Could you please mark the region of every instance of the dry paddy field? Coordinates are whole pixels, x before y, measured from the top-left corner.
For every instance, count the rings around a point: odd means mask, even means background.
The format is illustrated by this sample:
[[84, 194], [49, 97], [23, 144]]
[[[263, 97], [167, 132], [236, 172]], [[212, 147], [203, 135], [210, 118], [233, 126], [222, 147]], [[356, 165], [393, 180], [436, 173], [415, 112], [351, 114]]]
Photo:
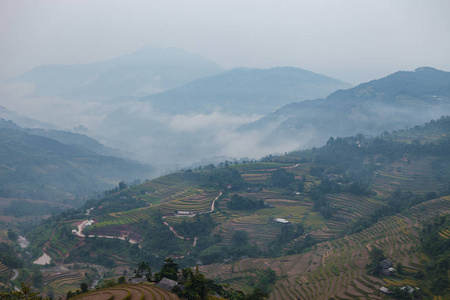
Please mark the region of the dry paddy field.
[[384, 170], [377, 173], [374, 181], [371, 187], [372, 190], [376, 192], [379, 196], [386, 197], [396, 190], [400, 189], [403, 191], [409, 191], [421, 194], [438, 191], [445, 185], [434, 177], [431, 167], [432, 162], [436, 159], [429, 157], [426, 158], [416, 159], [411, 159], [409, 164], [404, 160], [393, 163]]
[[53, 290], [57, 290], [58, 292], [65, 293], [69, 291], [79, 289], [80, 285], [84, 278], [84, 274], [90, 270], [72, 270], [53, 272], [43, 272], [43, 282], [44, 286], [52, 288]]
[[0, 263], [0, 276], [6, 279], [7, 277], [8, 279], [11, 277], [11, 273], [12, 274], [10, 269], [1, 262]]
[[70, 299], [79, 300], [120, 300], [124, 299], [131, 300], [176, 300], [180, 299], [177, 295], [169, 291], [164, 290], [157, 287], [151, 284], [127, 284], [99, 290], [92, 291], [85, 294], [79, 295]]
[[[283, 218], [294, 224], [302, 223], [312, 231], [320, 230], [324, 225], [324, 221], [320, 216], [313, 212], [311, 212], [312, 206], [309, 202], [285, 199], [281, 195], [274, 193], [265, 193], [250, 194], [257, 199], [262, 199], [266, 202], [274, 206], [273, 208], [266, 208], [253, 211], [234, 211], [227, 209], [221, 200], [221, 215], [226, 216], [226, 220], [222, 220], [217, 223], [222, 223], [215, 229], [215, 233], [220, 233], [223, 238], [223, 243], [229, 243], [235, 231], [240, 230], [245, 230], [248, 234], [250, 243], [254, 242], [264, 250], [269, 242], [274, 240], [281, 229], [281, 224], [273, 224], [273, 219], [278, 218]], [[247, 194], [241, 194], [245, 197]], [[260, 198], [255, 196], [262, 196]]]
[[208, 276], [217, 280], [229, 282], [232, 286], [239, 287], [239, 278], [251, 277], [255, 269], [272, 268], [281, 279], [277, 282], [269, 299], [328, 299], [332, 297], [336, 299], [383, 299], [378, 289], [384, 285], [415, 285], [416, 283], [409, 279], [392, 280], [388, 278], [381, 279], [366, 274], [365, 265], [369, 263], [369, 251], [375, 246], [381, 248], [388, 257], [396, 263], [401, 262], [406, 269], [413, 272], [420, 266], [420, 257], [416, 257], [416, 251], [419, 244], [417, 232], [420, 222], [438, 215], [450, 212], [450, 197], [444, 197], [422, 203], [413, 207], [404, 213], [383, 219], [364, 231], [342, 238], [318, 244], [309, 252], [275, 259], [246, 259], [230, 264], [215, 264], [201, 267], [201, 271]]

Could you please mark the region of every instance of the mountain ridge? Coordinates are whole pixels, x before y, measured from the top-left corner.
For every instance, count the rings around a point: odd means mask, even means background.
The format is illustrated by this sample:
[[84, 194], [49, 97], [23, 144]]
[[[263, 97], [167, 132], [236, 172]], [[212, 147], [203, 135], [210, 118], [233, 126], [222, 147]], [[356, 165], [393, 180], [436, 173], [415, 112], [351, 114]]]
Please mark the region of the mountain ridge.
[[60, 201], [72, 199], [80, 199], [96, 192], [111, 188], [120, 181], [124, 181], [151, 177], [154, 169], [150, 166], [116, 157], [99, 154], [87, 147], [65, 144], [48, 137], [37, 135], [35, 129], [29, 130], [21, 128], [12, 122], [0, 119], [0, 167], [0, 183], [1, 197], [24, 197], [34, 199], [48, 199], [54, 201]]
[[350, 87], [351, 85], [340, 80], [299, 68], [289, 67], [278, 67], [267, 69], [258, 69], [238, 68], [220, 74], [199, 79], [168, 91], [142, 98], [139, 101], [149, 101], [154, 108], [167, 112], [176, 113], [196, 112], [209, 113], [217, 109], [227, 112], [254, 113], [265, 113], [270, 112], [279, 107], [290, 102], [325, 96], [339, 88]]
[[124, 96], [142, 96], [184, 84], [195, 79], [219, 73], [224, 70], [219, 65], [200, 56], [177, 48], [168, 48], [164, 49], [148, 46], [132, 53], [103, 61], [84, 64], [66, 65], [47, 65], [37, 67], [11, 80], [13, 82], [32, 82], [37, 84], [32, 96], [58, 96], [70, 99], [106, 99]]
[[399, 129], [426, 122], [431, 119], [450, 113], [450, 72], [443, 71], [427, 67], [423, 67], [410, 72], [400, 71], [379, 79], [364, 83], [347, 90], [338, 90], [325, 98], [288, 104], [274, 112], [263, 117], [255, 122], [247, 124], [238, 129], [242, 132], [250, 131], [269, 132], [264, 139], [264, 144], [278, 143], [286, 139], [305, 139], [304, 147], [310, 147], [319, 145], [327, 140], [331, 136], [346, 136], [359, 133], [376, 135], [386, 130]]

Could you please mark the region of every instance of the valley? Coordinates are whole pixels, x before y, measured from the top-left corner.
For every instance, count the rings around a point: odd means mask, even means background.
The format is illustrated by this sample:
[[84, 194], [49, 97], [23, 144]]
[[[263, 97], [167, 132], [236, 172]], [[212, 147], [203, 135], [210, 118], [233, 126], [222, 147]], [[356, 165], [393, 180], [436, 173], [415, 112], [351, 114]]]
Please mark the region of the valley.
[[304, 1], [124, 1], [92, 0], [60, 1], [0, 1], [0, 300], [398, 300], [450, 300], [450, 41], [448, 37], [450, 0]]
[[[425, 223], [440, 215], [448, 215], [450, 208], [448, 184], [450, 177], [449, 171], [438, 167], [448, 163], [448, 116], [437, 120], [411, 129], [369, 138], [359, 135], [354, 137], [330, 139], [324, 147], [292, 152], [279, 156], [267, 156], [259, 161], [233, 162], [227, 161], [216, 166], [208, 165], [173, 173], [112, 193], [101, 199], [90, 199], [82, 208], [48, 218], [28, 236], [32, 261], [46, 253], [51, 259], [50, 267], [70, 266], [70, 271], [42, 271], [46, 293], [64, 293], [73, 290], [76, 283], [118, 277], [130, 272], [139, 261], [148, 261], [156, 271], [166, 257], [173, 258], [182, 267], [199, 265], [200, 272], [219, 283], [250, 293], [257, 286], [270, 294], [269, 299], [351, 299], [355, 298], [380, 299], [386, 296], [379, 289], [384, 286], [390, 289], [407, 285], [420, 288], [424, 295], [437, 295], [430, 279], [413, 277], [419, 272], [426, 272], [430, 259], [421, 247], [420, 233]], [[373, 249], [378, 249], [403, 270], [403, 274], [387, 277], [368, 272]], [[94, 264], [106, 268], [100, 276]], [[441, 238], [448, 239], [448, 231], [442, 231]]]

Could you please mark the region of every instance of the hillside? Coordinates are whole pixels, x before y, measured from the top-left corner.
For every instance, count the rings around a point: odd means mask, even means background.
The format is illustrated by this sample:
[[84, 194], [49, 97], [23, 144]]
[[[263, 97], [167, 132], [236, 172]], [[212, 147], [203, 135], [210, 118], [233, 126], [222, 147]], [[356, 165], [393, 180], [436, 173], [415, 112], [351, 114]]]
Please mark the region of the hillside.
[[214, 63], [203, 58], [180, 49], [172, 48], [162, 49], [149, 46], [130, 54], [110, 59], [105, 61], [86, 64], [70, 65], [51, 65], [37, 67], [12, 80], [16, 82], [30, 82], [36, 85], [33, 96], [57, 96], [69, 99], [78, 99], [82, 100], [93, 99], [107, 99], [125, 96], [142, 96], [155, 93], [178, 86], [202, 77], [214, 75], [224, 71], [221, 67]]
[[177, 113], [195, 112], [200, 113], [209, 113], [216, 110], [241, 114], [262, 114], [269, 113], [278, 108], [292, 102], [324, 97], [339, 89], [350, 88], [349, 84], [336, 79], [297, 68], [283, 67], [284, 68], [261, 69], [237, 69], [214, 76], [203, 78], [174, 89], [158, 94], [143, 98], [142, 101], [150, 101], [153, 107], [164, 112]]
[[426, 122], [431, 119], [450, 113], [450, 73], [430, 68], [423, 67], [411, 72], [398, 72], [381, 79], [362, 84], [350, 89], [337, 91], [323, 99], [299, 102], [289, 104], [255, 122], [241, 127], [242, 132], [265, 132], [265, 138], [262, 144], [271, 145], [283, 142], [287, 140], [300, 141], [303, 148], [321, 145], [331, 136], [346, 136], [358, 134], [375, 135], [387, 130], [402, 129]]
[[[10, 125], [15, 128], [0, 127], [0, 165], [2, 166], [0, 174], [1, 180], [1, 196], [11, 198], [17, 197], [53, 201], [68, 201], [74, 205], [80, 202], [73, 202], [75, 198], [83, 197], [112, 187], [122, 180], [132, 180], [151, 176], [151, 167], [119, 158], [97, 154], [86, 147], [76, 146], [61, 143], [56, 140], [28, 133], [14, 125], [11, 121]], [[86, 136], [86, 140], [91, 141]]]
[[109, 299], [110, 297], [114, 297], [114, 299], [122, 299], [130, 295], [127, 299], [132, 300], [156, 299], [167, 300], [176, 300], [180, 299], [177, 295], [169, 291], [164, 290], [154, 285], [148, 284], [130, 284], [126, 285], [122, 285], [91, 292], [77, 296], [71, 299], [77, 300], [90, 299]]
[[[143, 260], [148, 261], [153, 268], [158, 268], [166, 256], [177, 260], [181, 267], [202, 264], [201, 270], [220, 283], [230, 283], [235, 289], [247, 291], [257, 287], [270, 294], [271, 299], [327, 299], [331, 297], [347, 299], [357, 297], [382, 298], [378, 288], [408, 285], [420, 288], [426, 295], [436, 295], [437, 275], [431, 272], [430, 265], [435, 259], [419, 246], [421, 226], [435, 216], [450, 213], [449, 199], [450, 165], [449, 116], [421, 126], [374, 138], [367, 138], [362, 135], [346, 138], [332, 138], [321, 148], [293, 152], [278, 157], [268, 156], [259, 162], [246, 161], [239, 164], [228, 162], [170, 174], [116, 193], [112, 192], [103, 199], [90, 201], [81, 209], [50, 218], [29, 236], [36, 258], [42, 251], [51, 257], [52, 263], [62, 266], [71, 262], [96, 263], [115, 270], [114, 277], [120, 275], [121, 270]], [[405, 273], [390, 278], [369, 272], [370, 252], [376, 247], [396, 263], [401, 263]], [[430, 276], [414, 278], [419, 271]], [[95, 220], [92, 225], [83, 227], [89, 219]], [[442, 233], [443, 238], [448, 237], [446, 229]], [[75, 228], [76, 235], [70, 233]]]
[[41, 122], [21, 115], [16, 112], [8, 110], [8, 109], [2, 106], [0, 106], [0, 118], [4, 119], [5, 120], [10, 120], [16, 124], [17, 124], [23, 127], [30, 128], [34, 128], [51, 129], [56, 130], [57, 126], [53, 125], [53, 124]]
[[59, 130], [52, 129], [32, 128], [18, 126], [16, 123], [9, 119], [0, 118], [0, 128], [7, 128], [14, 129], [25, 132], [29, 134], [34, 135], [45, 137], [55, 140], [61, 143], [69, 146], [76, 147], [83, 151], [92, 152], [99, 155], [121, 157], [125, 156], [123, 152], [118, 150], [112, 149], [105, 146], [96, 140], [87, 136], [82, 134]]

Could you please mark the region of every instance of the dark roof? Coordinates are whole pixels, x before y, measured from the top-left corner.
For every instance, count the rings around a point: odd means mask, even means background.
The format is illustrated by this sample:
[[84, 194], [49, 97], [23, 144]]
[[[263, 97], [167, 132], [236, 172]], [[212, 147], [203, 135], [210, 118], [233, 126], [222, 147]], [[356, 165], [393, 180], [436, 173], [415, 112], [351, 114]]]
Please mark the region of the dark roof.
[[393, 272], [388, 269], [383, 269], [380, 271], [380, 275], [385, 276], [389, 276], [394, 274], [394, 272]]
[[157, 286], [163, 289], [170, 291], [177, 285], [178, 285], [178, 282], [164, 277], [161, 281], [155, 284]]
[[388, 258], [386, 258], [386, 259], [380, 262], [380, 266], [384, 269], [386, 269], [393, 266], [393, 262]]
[[143, 277], [141, 278], [132, 278], [128, 279], [128, 283], [132, 283], [134, 284], [143, 282], [147, 282], [147, 278]]

